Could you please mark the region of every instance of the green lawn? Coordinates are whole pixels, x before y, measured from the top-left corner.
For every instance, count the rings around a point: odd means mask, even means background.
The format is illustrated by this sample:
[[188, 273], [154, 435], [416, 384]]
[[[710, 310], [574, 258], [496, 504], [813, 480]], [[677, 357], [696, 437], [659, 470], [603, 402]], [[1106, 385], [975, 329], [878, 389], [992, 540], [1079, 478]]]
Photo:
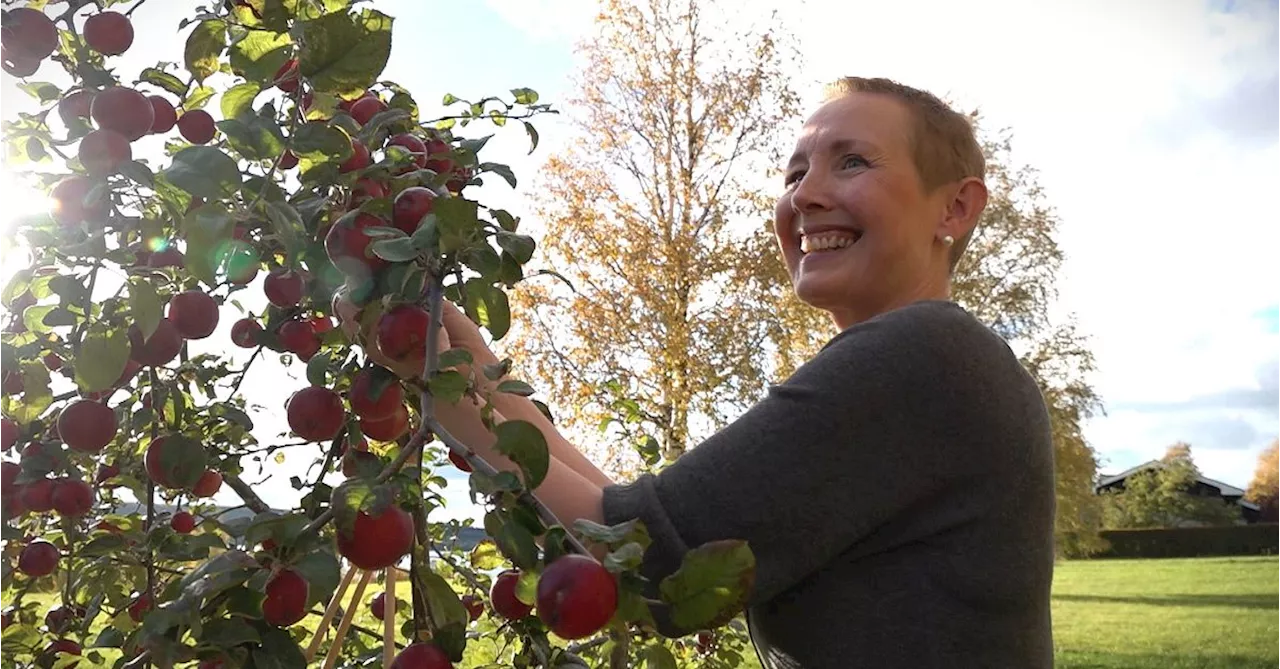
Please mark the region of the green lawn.
[[1243, 557], [1233, 558], [1068, 561], [1060, 563], [1055, 572], [1053, 613], [1056, 665], [1059, 669], [1274, 669], [1280, 659], [1277, 649], [1278, 562], [1276, 557]]
[[[1242, 557], [1236, 558], [1064, 561], [1056, 568], [1053, 595], [1053, 619], [1057, 669], [1273, 669], [1280, 661], [1277, 645], [1278, 625], [1278, 562], [1276, 557]], [[500, 647], [489, 641], [469, 645], [468, 658], [460, 667], [475, 667], [493, 659]], [[380, 629], [364, 604], [351, 607], [349, 591], [346, 604], [357, 612], [356, 622], [368, 628]], [[353, 634], [355, 646], [376, 645], [377, 640]], [[759, 666], [748, 647], [742, 669]], [[407, 582], [398, 582], [399, 597], [408, 602]], [[382, 587], [371, 584], [361, 599], [365, 602]], [[57, 597], [51, 594], [31, 597], [51, 604]], [[481, 630], [493, 629], [487, 616], [478, 623]], [[302, 625], [313, 630], [318, 620], [312, 616]], [[94, 627], [99, 630], [106, 621], [100, 618]]]

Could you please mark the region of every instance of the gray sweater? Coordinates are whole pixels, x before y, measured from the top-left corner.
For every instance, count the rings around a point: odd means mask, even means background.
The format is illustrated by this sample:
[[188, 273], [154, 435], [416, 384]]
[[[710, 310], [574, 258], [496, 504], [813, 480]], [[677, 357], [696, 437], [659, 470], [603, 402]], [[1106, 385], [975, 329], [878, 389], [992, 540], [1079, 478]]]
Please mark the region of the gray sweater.
[[[658, 582], [677, 568], [686, 549], [714, 539], [746, 539], [757, 560], [755, 589], [745, 611], [754, 644], [765, 669], [901, 669], [960, 668], [1041, 669], [1053, 666], [1049, 602], [1054, 558], [1052, 529], [1055, 507], [1052, 443], [1048, 415], [1039, 388], [1002, 339], [953, 302], [927, 301], [906, 306], [844, 330], [782, 384], [770, 387], [764, 399], [660, 473], [604, 489], [604, 521], [613, 524], [640, 517], [654, 539], [641, 565], [655, 599]], [[661, 607], [653, 608], [663, 636], [678, 636]]]

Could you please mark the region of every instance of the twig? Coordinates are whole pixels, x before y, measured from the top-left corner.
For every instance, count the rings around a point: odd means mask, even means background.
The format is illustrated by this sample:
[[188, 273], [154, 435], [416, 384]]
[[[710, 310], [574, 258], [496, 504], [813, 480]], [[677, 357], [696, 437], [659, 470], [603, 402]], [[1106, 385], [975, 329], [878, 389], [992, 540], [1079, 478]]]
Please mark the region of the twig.
[[271, 511], [270, 507], [255, 493], [249, 485], [242, 480], [239, 476], [227, 473], [224, 477], [224, 482], [241, 497], [247, 507], [256, 512], [261, 513]]
[[[427, 430], [420, 428], [410, 441], [393, 462], [383, 469], [374, 480], [374, 484], [381, 484], [396, 474], [421, 446], [426, 442]], [[316, 532], [333, 519], [334, 513], [331, 507], [321, 514], [309, 524], [301, 530], [301, 533]]]
[[248, 370], [261, 353], [264, 347], [259, 346], [252, 355], [240, 372], [237, 380], [231, 389], [229, 397], [234, 397], [239, 390], [247, 374]]
[[[424, 420], [437, 438], [450, 447], [451, 451], [465, 458], [474, 469], [490, 477], [497, 475], [498, 471], [450, 433], [434, 418], [434, 417]], [[526, 490], [519, 496], [520, 500], [532, 505], [542, 520], [549, 526], [559, 525], [565, 528], [565, 536], [576, 551], [595, 560], [593, 554], [586, 547], [532, 491]]]

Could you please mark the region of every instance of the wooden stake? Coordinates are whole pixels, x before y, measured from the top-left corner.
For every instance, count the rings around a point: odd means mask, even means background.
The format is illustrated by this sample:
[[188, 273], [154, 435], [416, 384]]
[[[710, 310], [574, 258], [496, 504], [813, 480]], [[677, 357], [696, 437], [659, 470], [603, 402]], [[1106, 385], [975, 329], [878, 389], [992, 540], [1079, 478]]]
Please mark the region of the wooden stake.
[[365, 589], [373, 576], [373, 572], [362, 570], [361, 581], [357, 584], [355, 592], [345, 613], [325, 661], [324, 669], [333, 669], [338, 659], [346, 635], [357, 613], [357, 608], [362, 600]]
[[343, 577], [338, 587], [327, 606], [312, 642], [305, 653], [305, 658], [308, 664], [314, 659], [320, 645], [342, 599], [358, 569], [352, 566]]
[[383, 667], [390, 667], [394, 659], [396, 649], [395, 645], [396, 597], [395, 592], [397, 568], [394, 564], [385, 570], [385, 581], [383, 619], [384, 625], [383, 635], [384, 645], [383, 655], [384, 659]]

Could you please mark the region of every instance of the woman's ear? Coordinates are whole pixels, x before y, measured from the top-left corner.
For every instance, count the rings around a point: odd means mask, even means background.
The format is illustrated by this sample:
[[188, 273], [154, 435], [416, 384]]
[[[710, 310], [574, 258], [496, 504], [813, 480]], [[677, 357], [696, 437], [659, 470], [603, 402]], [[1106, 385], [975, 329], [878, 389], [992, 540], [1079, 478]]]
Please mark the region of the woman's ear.
[[963, 239], [973, 231], [988, 201], [988, 190], [982, 180], [976, 177], [966, 177], [950, 191], [954, 194], [946, 204], [946, 214], [940, 222], [937, 237], [950, 236], [957, 240]]

